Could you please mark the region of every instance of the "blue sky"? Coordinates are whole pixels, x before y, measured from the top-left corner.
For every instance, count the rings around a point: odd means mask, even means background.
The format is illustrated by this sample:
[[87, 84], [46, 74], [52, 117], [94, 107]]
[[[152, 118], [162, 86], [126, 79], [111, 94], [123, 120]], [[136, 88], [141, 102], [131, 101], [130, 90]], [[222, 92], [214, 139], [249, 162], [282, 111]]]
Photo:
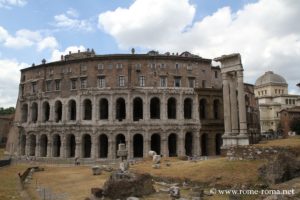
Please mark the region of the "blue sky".
[[262, 75], [266, 71], [271, 70], [284, 76], [288, 81], [292, 93], [300, 93], [295, 85], [299, 81], [300, 47], [300, 27], [295, 25], [300, 17], [300, 3], [296, 0], [204, 0], [94, 0], [81, 1], [52, 0], [0, 0], [0, 107], [14, 106], [17, 98], [19, 75], [19, 70], [34, 63], [39, 64], [44, 57], [48, 62], [58, 59], [61, 54], [79, 49], [93, 48], [97, 54], [128, 53], [132, 47], [136, 48], [138, 54], [153, 49], [160, 51], [180, 52], [186, 50], [204, 57], [213, 58], [225, 54], [236, 52], [241, 53], [245, 71], [245, 80], [253, 84], [258, 76]]

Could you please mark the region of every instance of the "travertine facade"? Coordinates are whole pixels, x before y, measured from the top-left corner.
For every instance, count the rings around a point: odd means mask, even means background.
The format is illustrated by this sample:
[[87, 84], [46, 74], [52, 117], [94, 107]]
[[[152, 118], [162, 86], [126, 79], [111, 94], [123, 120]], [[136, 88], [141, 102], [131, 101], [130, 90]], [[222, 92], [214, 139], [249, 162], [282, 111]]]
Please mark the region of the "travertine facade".
[[21, 113], [16, 120], [19, 132], [19, 143], [18, 154], [22, 156], [29, 156], [55, 158], [71, 158], [76, 157], [90, 159], [116, 159], [117, 144], [124, 141], [129, 150], [129, 158], [140, 157], [146, 157], [148, 150], [154, 150], [159, 154], [166, 156], [180, 156], [187, 155], [192, 156], [220, 154], [220, 148], [222, 144], [223, 125], [222, 80], [220, 68], [211, 66], [211, 60], [202, 58], [186, 52], [179, 55], [162, 54], [152, 51], [147, 54], [97, 55], [92, 50], [62, 56], [61, 61], [48, 63], [44, 60], [42, 64], [21, 70], [21, 78], [17, 112]]

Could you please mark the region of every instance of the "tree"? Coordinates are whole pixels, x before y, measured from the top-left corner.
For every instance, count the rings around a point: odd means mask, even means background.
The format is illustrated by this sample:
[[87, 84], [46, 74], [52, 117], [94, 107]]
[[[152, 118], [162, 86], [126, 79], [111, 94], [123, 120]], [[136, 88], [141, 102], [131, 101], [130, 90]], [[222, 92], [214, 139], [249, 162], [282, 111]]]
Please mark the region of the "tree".
[[0, 107], [0, 115], [4, 115], [11, 114], [15, 113], [15, 108], [13, 107], [6, 108]]
[[291, 131], [297, 132], [295, 133], [298, 135], [300, 135], [300, 118], [293, 118], [291, 122], [290, 123], [290, 127]]

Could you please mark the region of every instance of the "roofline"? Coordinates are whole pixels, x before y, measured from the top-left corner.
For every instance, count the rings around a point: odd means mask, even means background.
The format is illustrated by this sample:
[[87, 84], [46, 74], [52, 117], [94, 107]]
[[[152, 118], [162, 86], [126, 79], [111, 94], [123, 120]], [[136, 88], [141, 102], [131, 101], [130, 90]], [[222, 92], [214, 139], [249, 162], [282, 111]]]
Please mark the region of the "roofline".
[[33, 69], [49, 66], [57, 65], [62, 64], [73, 63], [87, 61], [91, 61], [107, 59], [162, 59], [185, 60], [200, 61], [202, 62], [211, 64], [212, 60], [213, 59], [209, 59], [200, 57], [187, 57], [176, 55], [167, 55], [161, 54], [157, 55], [141, 54], [108, 54], [104, 55], [97, 55], [89, 57], [75, 59], [69, 60], [61, 60], [43, 64], [35, 65], [30, 67], [24, 68], [20, 70], [22, 72], [27, 71]]

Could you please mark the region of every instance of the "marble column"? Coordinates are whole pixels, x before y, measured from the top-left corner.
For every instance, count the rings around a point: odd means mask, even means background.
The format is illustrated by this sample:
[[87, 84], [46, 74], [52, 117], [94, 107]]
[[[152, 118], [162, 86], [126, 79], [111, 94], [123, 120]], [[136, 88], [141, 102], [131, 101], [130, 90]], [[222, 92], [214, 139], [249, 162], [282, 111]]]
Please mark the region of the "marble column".
[[243, 71], [241, 70], [237, 72], [238, 91], [238, 97], [239, 111], [239, 115], [240, 131], [240, 135], [243, 136], [247, 135], [247, 128], [246, 115], [245, 98], [244, 90], [243, 75]]
[[238, 123], [238, 107], [237, 103], [236, 86], [236, 78], [235, 74], [233, 71], [234, 74], [230, 80], [229, 84], [230, 86], [230, 98], [231, 118], [231, 122], [232, 134], [234, 135], [238, 135], [239, 130]]
[[229, 88], [229, 84], [228, 75], [225, 73], [222, 74], [223, 80], [223, 98], [224, 116], [224, 127], [225, 131], [224, 135], [226, 136], [230, 135], [232, 131], [231, 126], [230, 106]]

